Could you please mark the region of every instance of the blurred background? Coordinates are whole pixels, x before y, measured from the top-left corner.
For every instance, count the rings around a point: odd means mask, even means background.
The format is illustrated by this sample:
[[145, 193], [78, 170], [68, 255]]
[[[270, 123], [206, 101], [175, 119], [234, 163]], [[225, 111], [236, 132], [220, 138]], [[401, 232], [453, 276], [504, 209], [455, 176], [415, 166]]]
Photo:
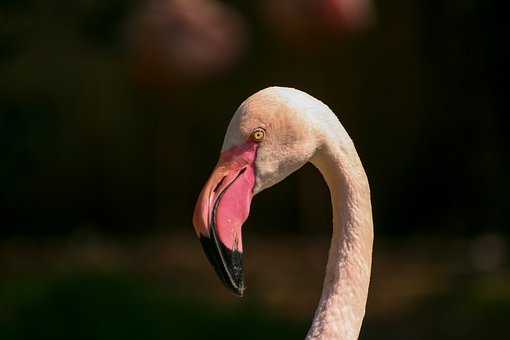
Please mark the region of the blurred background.
[[242, 301], [230, 295], [212, 271], [192, 230], [191, 218], [195, 200], [217, 159], [228, 122], [238, 105], [251, 94], [269, 85], [297, 87], [322, 100], [334, 110], [355, 141], [372, 186], [376, 238], [371, 289], [361, 339], [473, 339], [505, 337], [507, 316], [510, 312], [508, 202], [510, 160], [508, 156], [509, 128], [505, 65], [509, 59], [503, 50], [508, 21], [495, 1], [469, 0], [456, 1], [288, 0], [229, 1], [211, 0], [78, 0], [64, 3], [56, 0], [2, 0], [0, 8], [0, 339], [297, 339], [304, 338], [319, 298], [330, 233], [331, 208], [327, 189], [317, 170], [308, 165], [281, 184], [257, 196], [245, 232], [247, 291]]

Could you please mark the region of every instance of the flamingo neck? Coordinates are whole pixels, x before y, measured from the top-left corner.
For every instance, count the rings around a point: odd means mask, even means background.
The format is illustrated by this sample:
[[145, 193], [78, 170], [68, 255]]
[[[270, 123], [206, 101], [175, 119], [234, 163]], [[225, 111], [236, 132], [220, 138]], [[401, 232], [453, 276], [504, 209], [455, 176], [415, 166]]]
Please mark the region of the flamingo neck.
[[312, 162], [321, 172], [330, 190], [333, 214], [333, 228], [328, 260], [321, 298], [314, 317], [312, 325], [306, 339], [327, 339], [354, 340], [358, 338], [363, 320], [367, 298], [370, 278], [373, 240], [373, 227], [369, 184], [363, 167], [353, 144], [344, 129], [340, 126], [333, 136], [327, 140], [323, 148], [318, 151]]

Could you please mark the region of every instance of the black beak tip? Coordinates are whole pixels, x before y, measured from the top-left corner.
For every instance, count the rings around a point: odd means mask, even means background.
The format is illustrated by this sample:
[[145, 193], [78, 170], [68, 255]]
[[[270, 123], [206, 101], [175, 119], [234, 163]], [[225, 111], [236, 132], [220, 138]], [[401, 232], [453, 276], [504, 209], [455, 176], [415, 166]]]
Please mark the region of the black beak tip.
[[244, 274], [242, 260], [242, 253], [238, 251], [232, 251], [225, 247], [222, 243], [217, 240], [213, 232], [211, 238], [200, 235], [200, 240], [206, 256], [213, 267], [216, 273], [225, 286], [235, 295], [238, 297], [242, 297], [245, 289], [244, 282]]
[[240, 298], [242, 298], [244, 294], [244, 288], [235, 288], [235, 290], [233, 290], [234, 295]]

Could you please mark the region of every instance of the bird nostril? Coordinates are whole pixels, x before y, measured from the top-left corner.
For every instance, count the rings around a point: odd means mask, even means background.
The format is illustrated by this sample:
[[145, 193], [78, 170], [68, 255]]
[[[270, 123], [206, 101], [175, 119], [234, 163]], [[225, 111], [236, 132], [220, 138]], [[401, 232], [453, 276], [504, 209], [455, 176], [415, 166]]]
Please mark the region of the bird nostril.
[[213, 193], [216, 193], [219, 188], [223, 183], [225, 179], [225, 175], [218, 183], [213, 190]]
[[[214, 193], [218, 193], [217, 192], [224, 182], [226, 177], [225, 175], [217, 184], [213, 190], [212, 192]], [[244, 169], [241, 169], [234, 180], [234, 181], [246, 171], [246, 167], [242, 168]]]

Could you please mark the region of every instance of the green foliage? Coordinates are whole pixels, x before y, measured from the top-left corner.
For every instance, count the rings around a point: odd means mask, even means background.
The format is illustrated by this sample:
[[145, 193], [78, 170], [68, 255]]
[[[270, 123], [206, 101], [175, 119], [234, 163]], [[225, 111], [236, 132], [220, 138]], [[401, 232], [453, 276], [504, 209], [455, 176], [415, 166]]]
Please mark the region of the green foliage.
[[0, 283], [0, 338], [4, 340], [38, 339], [109, 339], [146, 339], [150, 340], [165, 339], [262, 339], [268, 337], [280, 339], [293, 339], [302, 338], [305, 331], [304, 325], [279, 320], [256, 306], [244, 306], [238, 309], [222, 309], [209, 303], [185, 296], [181, 296], [172, 291], [171, 285], [163, 287], [138, 279], [128, 278], [118, 275], [83, 274], [75, 277], [44, 280], [18, 280]]
[[[72, 275], [61, 275], [45, 279], [39, 278], [10, 279], [0, 282], [0, 336], [1, 340], [44, 339], [52, 340], [65, 339], [146, 339], [150, 340], [169, 339], [302, 339], [310, 322], [296, 322], [291, 314], [286, 321], [274, 315], [265, 307], [243, 303], [236, 306], [222, 306], [203, 299], [194, 298], [183, 292], [181, 288], [172, 286], [172, 282], [157, 283], [120, 273], [80, 273]], [[398, 313], [392, 312], [377, 318], [369, 314], [364, 323], [361, 339], [373, 340], [392, 339], [396, 340], [415, 339], [459, 339], [504, 338], [506, 317], [510, 311], [510, 294], [502, 279], [490, 278], [476, 280], [460, 289], [452, 289], [442, 294], [425, 299]]]

